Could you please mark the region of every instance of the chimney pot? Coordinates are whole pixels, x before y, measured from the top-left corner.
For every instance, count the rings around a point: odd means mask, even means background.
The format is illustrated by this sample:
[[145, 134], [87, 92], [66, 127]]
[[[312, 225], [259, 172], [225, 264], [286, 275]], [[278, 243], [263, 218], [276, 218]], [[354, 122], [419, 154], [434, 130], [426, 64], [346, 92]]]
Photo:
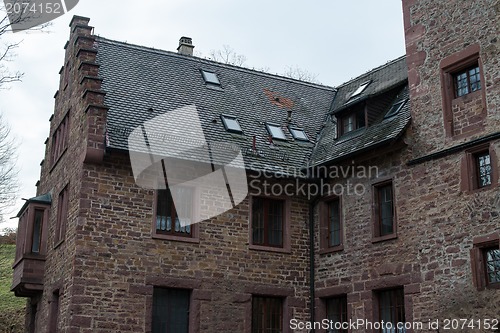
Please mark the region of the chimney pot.
[[179, 45], [177, 49], [178, 53], [180, 54], [192, 56], [194, 47], [192, 44], [192, 38], [183, 36], [184, 37], [181, 37], [179, 41]]

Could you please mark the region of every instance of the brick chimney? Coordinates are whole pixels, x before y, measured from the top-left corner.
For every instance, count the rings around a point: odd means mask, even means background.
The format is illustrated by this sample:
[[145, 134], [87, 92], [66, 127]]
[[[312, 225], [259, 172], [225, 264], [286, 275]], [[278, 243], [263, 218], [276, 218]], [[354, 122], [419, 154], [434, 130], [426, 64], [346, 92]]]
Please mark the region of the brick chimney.
[[179, 54], [187, 55], [192, 56], [194, 47], [192, 44], [192, 39], [189, 37], [183, 37], [185, 36], [181, 37], [179, 41], [179, 45], [177, 49]]

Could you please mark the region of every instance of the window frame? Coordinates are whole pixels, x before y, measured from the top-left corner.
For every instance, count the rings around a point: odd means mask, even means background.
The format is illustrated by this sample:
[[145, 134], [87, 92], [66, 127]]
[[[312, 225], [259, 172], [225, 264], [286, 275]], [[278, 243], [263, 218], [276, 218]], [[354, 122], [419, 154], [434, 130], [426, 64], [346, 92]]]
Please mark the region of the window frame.
[[[160, 295], [158, 294], [161, 289], [164, 292], [184, 292], [188, 294], [182, 296], [187, 298], [187, 303], [188, 301], [187, 308], [187, 323], [185, 323], [187, 326], [187, 333], [191, 332], [190, 327], [191, 318], [190, 314], [192, 294], [193, 291], [191, 289], [181, 288], [173, 288], [153, 286], [153, 291], [152, 299], [151, 324], [151, 332], [154, 332], [155, 324], [155, 303], [157, 303], [157, 299]], [[171, 304], [172, 308], [179, 304]], [[167, 298], [172, 295], [165, 295]], [[156, 291], [156, 297], [154, 296]]]
[[[294, 139], [294, 140], [307, 142], [310, 141], [308, 136], [304, 129], [296, 126], [289, 126], [288, 129]], [[302, 132], [304, 136], [304, 138], [295, 135], [295, 131], [298, 132]]]
[[[239, 134], [243, 134], [243, 132], [240, 124], [237, 117], [229, 115], [223, 114], [220, 116], [224, 126], [225, 130], [229, 132]], [[239, 128], [239, 130], [230, 128], [227, 123], [226, 119], [230, 119], [236, 122]]]
[[50, 156], [50, 165], [53, 169], [57, 163], [65, 153], [68, 147], [70, 127], [69, 116], [69, 110], [61, 120], [59, 124], [52, 134]]
[[[273, 123], [266, 123], [266, 128], [269, 135], [273, 140], [285, 141], [287, 140], [286, 135], [281, 126]], [[282, 137], [275, 136], [271, 128], [275, 128], [279, 130], [282, 135]]]
[[[256, 250], [260, 250], [272, 252], [291, 253], [290, 234], [290, 200], [288, 197], [280, 196], [249, 196], [249, 249]], [[254, 202], [256, 198], [264, 200], [279, 200], [283, 202], [283, 208], [282, 237], [282, 246], [277, 246], [262, 244], [254, 244], [253, 239], [253, 208]]]
[[371, 78], [370, 80], [364, 82], [359, 85], [355, 91], [354, 91], [350, 94], [348, 99], [347, 102], [350, 102], [361, 95], [371, 83], [372, 82]]
[[[485, 118], [487, 113], [486, 106], [486, 100], [484, 70], [480, 56], [480, 48], [479, 44], [473, 44], [460, 51], [449, 56], [441, 60], [440, 64], [441, 80], [441, 92], [442, 98], [444, 127], [446, 137], [455, 139], [459, 139], [467, 135], [480, 131], [483, 127], [478, 127], [459, 134], [454, 134], [454, 127], [453, 106], [461, 103], [466, 100], [477, 99], [481, 100], [482, 110], [480, 117]], [[469, 93], [456, 98], [454, 76], [457, 73], [473, 66], [476, 63], [480, 73], [481, 89]]]
[[[397, 216], [396, 211], [397, 203], [396, 199], [394, 182], [392, 178], [381, 181], [372, 184], [372, 218], [373, 222], [372, 243], [380, 242], [397, 238]], [[380, 195], [380, 190], [386, 187], [391, 185], [392, 199], [392, 233], [382, 234], [382, 223]]]
[[[199, 223], [195, 223], [191, 224], [191, 235], [183, 235], [174, 232], [170, 233], [165, 233], [157, 232], [157, 223], [158, 201], [158, 192], [161, 190], [155, 190], [153, 197], [153, 205], [152, 228], [152, 238], [165, 240], [186, 242], [191, 243], [199, 243]], [[191, 187], [192, 191], [192, 213], [193, 219], [197, 219], [198, 209], [198, 193], [196, 188]], [[168, 186], [167, 189], [163, 189], [168, 191]]]
[[[405, 320], [401, 322], [407, 323], [407, 313], [409, 309], [406, 308], [406, 296], [405, 289], [403, 286], [389, 288], [376, 290], [374, 292], [375, 295], [374, 300], [374, 319], [380, 323], [383, 321], [381, 307], [382, 306], [381, 301], [381, 297], [383, 293], [392, 293], [390, 296], [392, 301], [397, 297], [401, 297], [400, 302], [395, 303], [400, 303], [394, 306], [394, 311], [391, 316], [395, 314], [397, 318], [401, 316], [397, 312], [397, 305], [403, 305], [403, 320]], [[402, 321], [398, 321], [395, 323], [390, 322], [394, 325]], [[384, 332], [381, 328], [378, 332]], [[385, 323], [389, 321], [384, 320]], [[405, 330], [408, 332], [411, 330]]]
[[[264, 323], [266, 318], [266, 313], [269, 317], [269, 312], [261, 311], [257, 311], [255, 302], [260, 299], [264, 301], [264, 306], [268, 306], [270, 301], [279, 301], [279, 308], [280, 306], [279, 312], [280, 312], [279, 316], [279, 320], [275, 322], [280, 324], [278, 330], [284, 333], [285, 327], [285, 301], [284, 297], [277, 296], [259, 295], [252, 295], [251, 306], [251, 333], [269, 332], [267, 329], [262, 330], [262, 328], [256, 328], [255, 325], [256, 317], [263, 314], [263, 319], [259, 322]], [[274, 327], [271, 331], [275, 331]], [[260, 310], [261, 308], [257, 309]]]
[[[328, 253], [341, 251], [344, 250], [344, 224], [343, 213], [342, 196], [332, 195], [324, 198], [320, 203], [319, 211], [320, 215], [320, 254], [324, 254]], [[330, 245], [330, 204], [333, 202], [338, 202], [339, 217], [340, 229], [339, 238], [340, 236], [340, 243], [337, 245]]]
[[[367, 127], [367, 116], [365, 107], [359, 109], [357, 108], [353, 110], [352, 109], [348, 112], [344, 113], [338, 117], [340, 127], [338, 130], [341, 136], [361, 130]], [[345, 129], [346, 121], [352, 118], [352, 123], [353, 129], [346, 131]], [[360, 122], [359, 119], [363, 119], [363, 126], [360, 126]]]
[[68, 218], [69, 210], [69, 205], [70, 201], [69, 199], [70, 193], [69, 189], [70, 185], [69, 183], [59, 192], [57, 204], [57, 208], [56, 223], [54, 233], [54, 248], [57, 248], [60, 244], [64, 242], [65, 238]]
[[[216, 72], [208, 70], [201, 69], [202, 76], [204, 80], [205, 84], [213, 86], [221, 87], [221, 83]], [[216, 82], [208, 79], [208, 75], [206, 74], [210, 74], [214, 75], [215, 79], [217, 80]]]
[[[493, 145], [489, 143], [487, 143], [465, 150], [461, 163], [461, 190], [466, 192], [487, 191], [496, 188], [498, 184], [498, 161], [495, 149]], [[486, 153], [488, 153], [490, 157], [491, 173], [491, 184], [480, 187], [478, 182], [479, 178], [479, 173], [477, 165], [477, 156]]]
[[[392, 104], [391, 108], [388, 111], [384, 116], [384, 119], [387, 119], [392, 117], [398, 114], [401, 110], [406, 104], [408, 102], [408, 98], [402, 100], [400, 100]], [[397, 108], [393, 110], [394, 109], [397, 105]]]
[[[348, 321], [350, 310], [349, 305], [347, 299], [347, 295], [345, 294], [340, 294], [342, 295], [337, 295], [326, 297], [322, 299], [324, 304], [325, 318], [329, 320], [329, 322], [333, 320], [328, 317], [329, 311], [329, 302], [333, 300], [338, 300], [342, 303], [343, 309], [345, 311], [340, 310], [340, 316], [346, 318], [341, 318], [341, 323], [345, 322], [349, 322]], [[338, 330], [334, 330], [337, 332], [342, 333], [347, 333], [349, 329], [342, 329]], [[325, 332], [330, 332], [327, 330], [325, 330]]]
[[490, 282], [487, 275], [486, 258], [486, 251], [493, 249], [500, 249], [500, 234], [496, 232], [488, 235], [477, 237], [473, 239], [473, 245], [470, 250], [471, 266], [473, 284], [479, 292], [486, 289], [500, 289], [500, 282]]
[[[455, 71], [451, 75], [453, 76], [454, 90], [454, 94], [455, 98], [457, 98], [470, 94], [474, 92], [482, 89], [481, 73], [481, 69], [479, 68], [479, 64], [476, 62], [465, 68]], [[478, 73], [473, 74], [479, 76], [479, 87], [474, 90], [472, 89], [471, 76], [470, 74], [471, 70], [476, 70], [477, 68]], [[463, 76], [461, 75], [465, 75], [467, 92], [460, 95], [460, 89], [458, 83], [459, 76]]]

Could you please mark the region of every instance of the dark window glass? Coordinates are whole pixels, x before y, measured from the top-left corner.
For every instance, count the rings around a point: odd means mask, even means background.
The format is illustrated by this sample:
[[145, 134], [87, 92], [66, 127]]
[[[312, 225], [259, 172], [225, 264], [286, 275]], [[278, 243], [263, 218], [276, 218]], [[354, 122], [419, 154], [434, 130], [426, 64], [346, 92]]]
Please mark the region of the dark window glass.
[[379, 222], [379, 228], [380, 236], [382, 236], [394, 233], [394, 226], [393, 201], [392, 184], [388, 184], [378, 187], [377, 186], [378, 198]]
[[41, 210], [36, 209], [35, 212], [34, 217], [33, 232], [32, 243], [32, 247], [31, 252], [35, 253], [39, 253], [40, 251], [41, 237], [42, 236], [43, 218], [44, 212]]
[[397, 324], [406, 322], [405, 321], [404, 294], [402, 287], [401, 289], [396, 289], [383, 291], [379, 292], [378, 296], [379, 306], [379, 317], [380, 322], [389, 323], [393, 324], [391, 330], [389, 325], [385, 326], [385, 329], [381, 329], [380, 332], [389, 333], [401, 333], [405, 332], [405, 328], [397, 329]]
[[189, 325], [189, 316], [190, 294], [190, 290], [181, 289], [155, 288], [153, 294], [153, 307], [152, 330], [153, 333], [188, 333]]
[[366, 127], [365, 114], [364, 110], [360, 110], [351, 113], [341, 118], [342, 130], [342, 134], [345, 134], [352, 131], [358, 129]]
[[174, 234], [180, 236], [191, 236], [191, 228], [192, 208], [193, 192], [191, 188], [185, 187], [176, 187], [175, 191], [176, 191], [175, 195], [178, 206], [176, 208], [170, 189], [158, 190], [157, 195], [156, 233], [161, 234]]
[[68, 214], [69, 192], [69, 184], [60, 192], [58, 199], [58, 210], [56, 227], [55, 234], [55, 246], [63, 239], [64, 239], [67, 221]]
[[454, 75], [455, 93], [455, 97], [459, 97], [481, 89], [480, 72], [480, 68], [476, 65], [471, 68], [458, 72]]
[[476, 170], [478, 186], [479, 188], [491, 185], [492, 181], [492, 169], [491, 160], [490, 156], [488, 152], [483, 152], [475, 156], [476, 164]]
[[338, 199], [328, 202], [328, 214], [329, 212], [328, 220], [329, 226], [328, 224], [329, 232], [329, 247], [337, 246], [341, 244], [341, 224], [340, 207], [340, 203]]
[[283, 303], [281, 298], [269, 297], [258, 297], [254, 296], [252, 299], [252, 333], [281, 333], [283, 330]]
[[283, 200], [254, 197], [252, 200], [252, 234], [253, 244], [279, 247], [283, 246], [284, 202]]
[[341, 327], [334, 324], [337, 323], [342, 323], [347, 322], [347, 296], [342, 296], [340, 297], [336, 297], [330, 298], [326, 300], [326, 309], [327, 319], [331, 322], [330, 329], [326, 332], [331, 333], [335, 333], [348, 332], [344, 329], [335, 329], [335, 327]]
[[491, 284], [492, 283], [500, 283], [500, 249], [497, 248], [485, 249], [485, 260], [486, 268], [487, 282]]

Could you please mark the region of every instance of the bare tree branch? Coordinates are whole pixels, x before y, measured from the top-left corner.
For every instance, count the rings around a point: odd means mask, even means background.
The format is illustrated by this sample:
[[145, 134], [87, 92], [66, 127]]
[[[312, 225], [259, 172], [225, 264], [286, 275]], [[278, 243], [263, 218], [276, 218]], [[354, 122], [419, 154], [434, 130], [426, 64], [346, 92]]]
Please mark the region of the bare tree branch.
[[233, 49], [228, 45], [223, 45], [223, 49], [219, 50], [212, 50], [209, 55], [211, 59], [220, 62], [237, 66], [243, 66], [246, 61], [246, 57], [245, 56], [241, 54], [237, 54], [235, 50]]
[[289, 66], [286, 70], [283, 75], [287, 77], [303, 81], [320, 84], [318, 83], [320, 83], [317, 79], [317, 74], [314, 74], [298, 67], [298, 66], [293, 67]]
[[17, 158], [16, 153], [16, 143], [14, 138], [12, 137], [10, 128], [3, 118], [3, 117], [0, 113], [0, 216], [7, 212], [12, 206], [17, 197], [18, 189], [18, 172], [16, 166], [16, 162]]

